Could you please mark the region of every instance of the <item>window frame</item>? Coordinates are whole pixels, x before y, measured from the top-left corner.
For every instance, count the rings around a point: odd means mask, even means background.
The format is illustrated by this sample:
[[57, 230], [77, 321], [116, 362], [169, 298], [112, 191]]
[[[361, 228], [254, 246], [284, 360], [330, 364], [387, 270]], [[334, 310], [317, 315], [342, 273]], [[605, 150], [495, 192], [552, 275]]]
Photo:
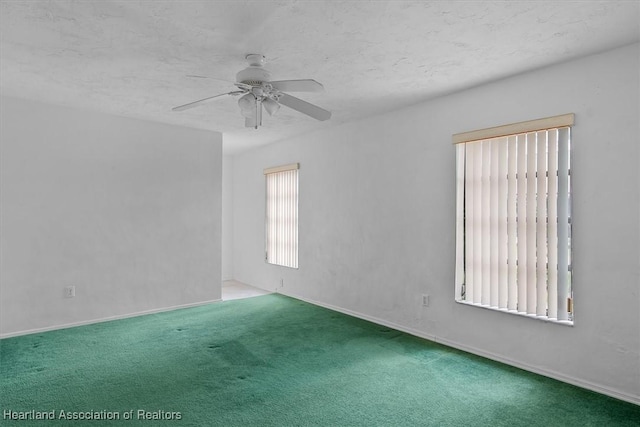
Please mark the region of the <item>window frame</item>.
[[[571, 247], [571, 219], [572, 215], [571, 208], [571, 194], [572, 194], [570, 153], [571, 149], [571, 129], [575, 120], [574, 114], [565, 114], [563, 115], [528, 121], [474, 131], [455, 134], [452, 138], [453, 143], [456, 147], [456, 177], [457, 181], [456, 210], [456, 244], [455, 299], [458, 303], [515, 314], [559, 324], [572, 325], [574, 321], [573, 298]], [[466, 254], [471, 252], [473, 257], [482, 258], [482, 268], [486, 269], [487, 249], [492, 243], [487, 243], [487, 235], [490, 242], [498, 240], [498, 237], [494, 236], [489, 232], [483, 235], [483, 247], [475, 246], [473, 251], [469, 252], [465, 246], [468, 240], [466, 236], [466, 222], [468, 213], [466, 209], [467, 196], [465, 192], [468, 182], [465, 174], [467, 170], [465, 160], [467, 144], [479, 144], [472, 147], [477, 147], [485, 143], [490, 144], [494, 141], [496, 147], [500, 142], [506, 143], [506, 139], [515, 137], [560, 129], [567, 129], [566, 134], [566, 205], [562, 204], [561, 209], [566, 209], [566, 225], [557, 229], [567, 229], [558, 233], [568, 233], [557, 237], [558, 241], [566, 238], [567, 288], [563, 290], [558, 299], [559, 305], [562, 298], [567, 295], [566, 305], [551, 308], [550, 297], [554, 297], [556, 282], [551, 286], [549, 275], [552, 270], [549, 267], [549, 260], [546, 256], [545, 251], [534, 246], [535, 260], [532, 264], [527, 266], [525, 274], [529, 275], [532, 269], [536, 270], [539, 277], [547, 276], [541, 280], [545, 285], [541, 287], [540, 282], [537, 286], [530, 284], [525, 288], [526, 292], [538, 291], [538, 298], [544, 295], [546, 305], [545, 314], [541, 314], [540, 306], [533, 310], [514, 305], [510, 299], [508, 308], [501, 294], [499, 303], [495, 302], [498, 297], [493, 296], [491, 301], [487, 301], [487, 294], [491, 295], [497, 285], [493, 283], [498, 276], [502, 282], [506, 273], [502, 270], [502, 278], [496, 272], [487, 283], [486, 276], [481, 283], [490, 290], [480, 290], [482, 302], [478, 301], [478, 296], [472, 296], [472, 301], [466, 300], [465, 287], [469, 282], [466, 277]], [[546, 190], [542, 205], [539, 201], [539, 191], [536, 186], [534, 198], [535, 202], [535, 224], [538, 224], [540, 211], [544, 212], [545, 224], [550, 220], [546, 210], [550, 199], [548, 198], [549, 192]], [[494, 194], [498, 187], [482, 187], [485, 191], [481, 193], [481, 203], [488, 204], [487, 199], [492, 200], [496, 195], [503, 196], [507, 193]], [[489, 176], [497, 175], [496, 180], [503, 180], [501, 173], [496, 173], [497, 168], [492, 170], [490, 165], [486, 167], [488, 158], [479, 159], [475, 156], [474, 161], [480, 163], [484, 161], [483, 166], [484, 178], [489, 169]], [[548, 172], [544, 174], [538, 174], [538, 165], [534, 160], [536, 176], [534, 180], [539, 180], [539, 175], [545, 183], [550, 181]], [[549, 156], [548, 141], [544, 141], [546, 152], [537, 151], [534, 157], [544, 155]], [[489, 221], [485, 210], [477, 220], [482, 221]], [[545, 258], [544, 264], [539, 262], [538, 253], [542, 253]], [[507, 227], [505, 218], [501, 218], [505, 223], [498, 222], [497, 227]], [[513, 299], [512, 290], [509, 288], [509, 298]], [[524, 238], [532, 235], [530, 229]], [[480, 255], [476, 257], [475, 252], [479, 248]], [[550, 234], [545, 236], [548, 245]], [[494, 258], [491, 262], [491, 268], [494, 269]], [[510, 197], [519, 197], [514, 194], [509, 193]], [[560, 189], [558, 194], [563, 194], [564, 189]], [[470, 233], [479, 233], [477, 228]], [[500, 292], [507, 293], [502, 286]], [[554, 313], [556, 317], [549, 317], [550, 313]], [[497, 156], [489, 161], [496, 162]], [[516, 300], [518, 292], [522, 292], [522, 288], [516, 292]], [[517, 264], [517, 256], [515, 261], [510, 264]], [[490, 228], [494, 233], [497, 228]], [[528, 183], [533, 180], [525, 178]], [[544, 171], [548, 168], [545, 162]], [[509, 282], [507, 286], [515, 286]], [[544, 229], [551, 228], [544, 225]], [[463, 147], [457, 144], [465, 144]], [[505, 175], [504, 180], [508, 180]], [[521, 169], [517, 172], [522, 173]], [[517, 214], [515, 219], [517, 223]], [[561, 173], [556, 170], [557, 174]], [[564, 157], [560, 161], [564, 161]], [[474, 267], [471, 267], [472, 272]]]
[[[299, 240], [298, 231], [299, 209], [298, 205], [299, 195], [299, 163], [293, 163], [264, 169], [263, 173], [265, 177], [265, 251], [264, 258], [266, 264], [295, 269], [299, 269]], [[291, 172], [295, 172], [293, 181], [270, 185], [270, 178], [277, 178], [287, 179], [286, 176]], [[275, 206], [271, 204], [273, 198], [277, 198]], [[281, 192], [276, 194], [271, 194], [272, 190]], [[292, 190], [294, 194], [282, 194]], [[272, 218], [275, 214], [276, 218]]]

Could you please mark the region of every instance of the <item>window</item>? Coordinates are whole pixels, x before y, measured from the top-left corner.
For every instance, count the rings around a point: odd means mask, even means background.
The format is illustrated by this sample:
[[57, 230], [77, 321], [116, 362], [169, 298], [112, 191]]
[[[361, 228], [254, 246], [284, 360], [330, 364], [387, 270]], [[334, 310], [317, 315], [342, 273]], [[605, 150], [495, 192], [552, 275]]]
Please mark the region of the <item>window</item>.
[[270, 168], [264, 170], [266, 185], [266, 219], [265, 223], [266, 233], [266, 239], [265, 258], [268, 263], [294, 268], [298, 268], [298, 177], [299, 163]]
[[573, 113], [565, 115], [454, 135], [452, 141], [456, 144], [457, 168], [456, 296], [457, 302], [568, 324], [573, 324], [573, 313], [571, 275], [571, 209], [570, 132], [574, 119]]

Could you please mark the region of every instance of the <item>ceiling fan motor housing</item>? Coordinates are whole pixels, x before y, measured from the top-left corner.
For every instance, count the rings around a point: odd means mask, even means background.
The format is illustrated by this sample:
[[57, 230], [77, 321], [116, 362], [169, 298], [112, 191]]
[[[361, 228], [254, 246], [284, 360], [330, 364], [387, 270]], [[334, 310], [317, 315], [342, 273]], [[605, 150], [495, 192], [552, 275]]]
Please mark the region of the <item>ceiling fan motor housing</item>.
[[264, 82], [270, 81], [271, 75], [268, 71], [263, 68], [259, 67], [254, 67], [250, 66], [237, 73], [236, 80], [238, 83], [242, 83], [247, 84], [253, 86], [260, 86]]
[[253, 54], [248, 54], [246, 58], [250, 66], [237, 73], [236, 80], [238, 83], [242, 83], [254, 86], [259, 86], [264, 82], [269, 82], [271, 78], [271, 73], [262, 67], [265, 61], [265, 57], [263, 55]]

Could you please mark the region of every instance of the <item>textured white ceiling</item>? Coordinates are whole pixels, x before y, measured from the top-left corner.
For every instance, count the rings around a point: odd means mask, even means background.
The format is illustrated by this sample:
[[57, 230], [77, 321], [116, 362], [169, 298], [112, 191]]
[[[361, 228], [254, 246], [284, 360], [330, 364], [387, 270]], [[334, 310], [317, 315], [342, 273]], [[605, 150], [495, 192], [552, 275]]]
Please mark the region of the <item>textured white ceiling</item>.
[[[226, 153], [231, 154], [283, 138], [407, 106], [437, 96], [543, 66], [640, 40], [640, 1], [251, 1], [1, 1], [0, 29], [0, 86], [2, 94], [157, 121], [223, 132]], [[293, 94], [333, 112], [333, 119], [322, 123], [284, 107], [273, 117], [265, 116], [260, 130], [246, 129], [235, 97], [223, 97], [188, 111], [172, 112], [171, 107], [234, 89], [235, 74], [247, 65], [243, 58], [249, 53], [264, 53], [274, 80], [312, 78], [324, 83], [325, 93]], [[212, 76], [223, 80], [191, 78], [189, 74]]]

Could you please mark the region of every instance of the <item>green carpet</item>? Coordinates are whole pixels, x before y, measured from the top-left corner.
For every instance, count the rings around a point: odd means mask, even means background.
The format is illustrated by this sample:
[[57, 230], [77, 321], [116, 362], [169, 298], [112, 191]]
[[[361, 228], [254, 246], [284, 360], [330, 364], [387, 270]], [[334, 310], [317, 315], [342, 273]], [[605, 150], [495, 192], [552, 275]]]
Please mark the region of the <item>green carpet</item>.
[[[20, 426], [98, 426], [103, 425], [188, 426], [619, 426], [640, 426], [640, 407], [449, 348], [358, 319], [276, 294], [79, 327], [0, 340], [0, 424]], [[14, 420], [10, 417], [43, 417], [53, 415], [55, 420]], [[114, 421], [75, 419], [89, 416], [120, 417]]]

